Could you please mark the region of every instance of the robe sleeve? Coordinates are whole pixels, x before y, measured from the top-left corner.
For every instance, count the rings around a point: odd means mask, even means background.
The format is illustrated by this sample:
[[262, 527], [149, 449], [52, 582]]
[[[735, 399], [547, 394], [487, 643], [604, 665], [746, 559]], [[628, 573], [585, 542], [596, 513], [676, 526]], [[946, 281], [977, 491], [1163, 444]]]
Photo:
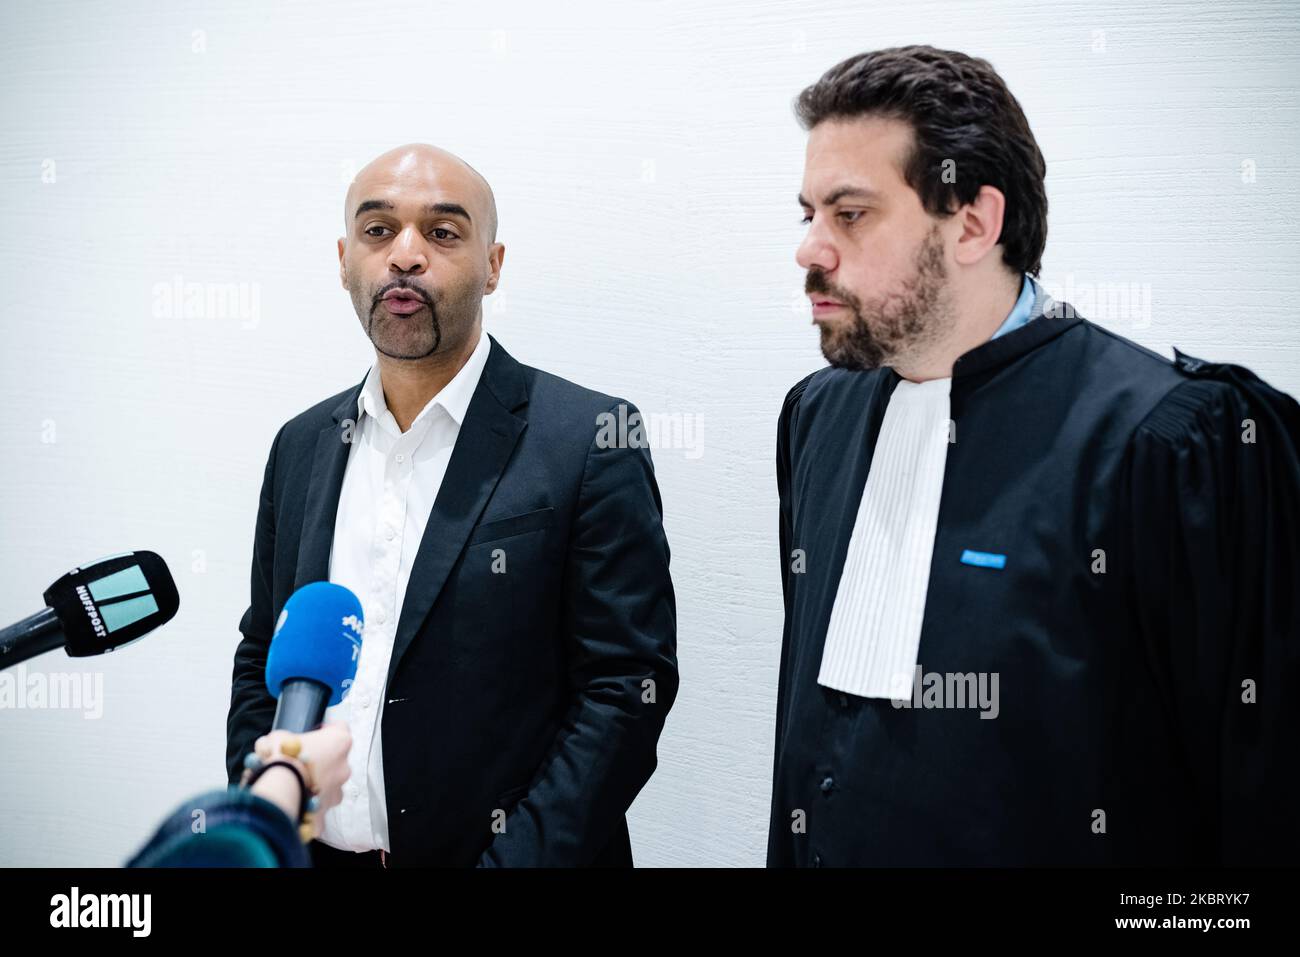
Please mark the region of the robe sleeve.
[[779, 555], [783, 596], [784, 614], [775, 721], [772, 790], [766, 863], [768, 867], [791, 866], [790, 825], [778, 797], [779, 765], [785, 726], [792, 595], [791, 569], [793, 542], [792, 460], [791, 435], [797, 421], [800, 401], [810, 379], [809, 375], [792, 387], [786, 395], [778, 421], [776, 447], [776, 475], [779, 504], [778, 521]]
[[1206, 864], [1295, 864], [1300, 861], [1300, 551], [1300, 409], [1293, 400], [1258, 383], [1269, 396], [1204, 370], [1177, 386], [1146, 418], [1131, 440], [1127, 487], [1132, 593], [1144, 653], [1196, 790], [1192, 798], [1208, 833], [1188, 836], [1204, 846]]

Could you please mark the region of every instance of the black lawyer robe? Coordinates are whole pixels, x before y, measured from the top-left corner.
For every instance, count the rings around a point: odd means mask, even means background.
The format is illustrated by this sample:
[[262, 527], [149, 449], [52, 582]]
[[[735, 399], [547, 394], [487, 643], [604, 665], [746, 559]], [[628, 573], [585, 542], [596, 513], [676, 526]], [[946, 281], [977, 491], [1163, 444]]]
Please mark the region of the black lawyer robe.
[[[997, 706], [935, 707], [902, 707], [823, 688], [817, 677], [831, 609], [877, 436], [897, 373], [822, 369], [797, 384], [787, 396], [778, 426], [777, 467], [785, 617], [778, 696], [768, 866], [1288, 863], [1300, 861], [1300, 808], [1296, 747], [1300, 661], [1299, 406], [1246, 371], [1179, 356], [1174, 363], [1085, 320], [1063, 307], [964, 354], [954, 366], [951, 398], [955, 440], [949, 445], [919, 653], [924, 673], [997, 676]], [[962, 562], [966, 552], [1006, 556], [1002, 568]]]

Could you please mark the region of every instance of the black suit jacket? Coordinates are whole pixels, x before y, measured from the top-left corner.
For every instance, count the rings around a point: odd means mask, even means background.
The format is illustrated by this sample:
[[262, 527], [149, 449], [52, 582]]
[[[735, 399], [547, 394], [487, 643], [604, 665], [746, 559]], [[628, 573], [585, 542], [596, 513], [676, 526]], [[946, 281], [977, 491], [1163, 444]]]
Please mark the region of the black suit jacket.
[[[382, 723], [386, 799], [393, 865], [631, 865], [625, 812], [656, 767], [656, 743], [676, 693], [675, 606], [660, 499], [648, 448], [597, 440], [603, 413], [635, 415], [636, 407], [516, 362], [495, 340], [468, 409], [413, 564], [388, 672]], [[227, 777], [235, 782], [254, 740], [269, 730], [276, 706], [263, 680], [268, 646], [280, 610], [297, 587], [327, 578], [335, 519], [361, 383], [289, 420], [273, 441], [264, 476], [254, 541], [250, 604], [240, 621], [227, 730]]]

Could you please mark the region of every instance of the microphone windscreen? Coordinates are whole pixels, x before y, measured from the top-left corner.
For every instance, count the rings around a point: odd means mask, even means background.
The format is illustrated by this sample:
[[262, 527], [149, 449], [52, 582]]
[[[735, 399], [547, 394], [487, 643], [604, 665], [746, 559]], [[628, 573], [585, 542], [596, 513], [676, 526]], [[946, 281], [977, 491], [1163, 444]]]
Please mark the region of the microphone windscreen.
[[65, 636], [67, 654], [75, 657], [95, 655], [110, 651], [136, 640], [170, 620], [177, 612], [179, 601], [175, 584], [164, 560], [152, 551], [134, 551], [110, 556], [74, 569], [58, 579], [43, 593], [44, 602], [56, 613]]
[[267, 687], [272, 695], [278, 698], [283, 684], [292, 679], [310, 679], [331, 689], [330, 706], [340, 703], [354, 680], [360, 651], [364, 624], [361, 602], [348, 588], [322, 580], [305, 585], [290, 596], [279, 616], [268, 654], [266, 672]]

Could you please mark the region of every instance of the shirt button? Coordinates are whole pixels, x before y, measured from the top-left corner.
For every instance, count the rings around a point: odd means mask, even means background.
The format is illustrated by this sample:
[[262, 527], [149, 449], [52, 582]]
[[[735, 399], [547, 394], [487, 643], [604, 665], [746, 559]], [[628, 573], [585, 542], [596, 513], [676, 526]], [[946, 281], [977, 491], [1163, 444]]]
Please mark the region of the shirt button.
[[387, 540], [391, 541], [395, 536], [395, 530], [390, 526], [386, 528], [385, 533]]
[[405, 460], [405, 455], [399, 452], [396, 456], [396, 461], [399, 463], [403, 463]]
[[834, 785], [834, 778], [828, 775], [823, 780], [819, 786], [823, 793], [829, 793], [832, 789]]

